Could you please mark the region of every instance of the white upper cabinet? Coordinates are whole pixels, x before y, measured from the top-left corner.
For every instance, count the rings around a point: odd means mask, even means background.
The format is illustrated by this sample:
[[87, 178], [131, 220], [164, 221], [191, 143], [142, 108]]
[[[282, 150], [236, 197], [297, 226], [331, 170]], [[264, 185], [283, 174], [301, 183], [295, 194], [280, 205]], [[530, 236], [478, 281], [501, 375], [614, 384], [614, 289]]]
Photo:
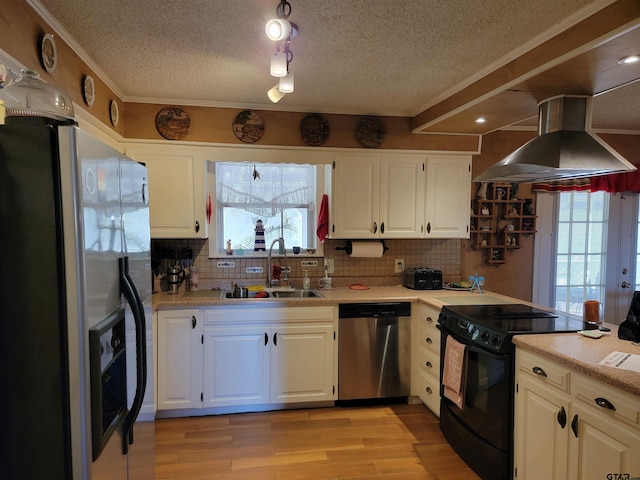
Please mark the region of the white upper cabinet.
[[412, 156], [393, 155], [380, 159], [380, 203], [379, 207], [380, 233], [380, 238], [420, 238], [424, 214], [424, 206], [425, 184], [424, 170], [425, 160], [423, 156]]
[[415, 155], [381, 154], [377, 155], [343, 155], [335, 157], [332, 183], [333, 199], [331, 213], [332, 228], [331, 237], [336, 239], [433, 238], [469, 238], [469, 203], [471, 183], [471, 158], [467, 155]]
[[388, 155], [382, 156], [356, 155], [335, 156], [332, 186], [333, 190], [332, 227], [331, 238], [420, 238], [424, 212], [424, 157], [412, 155]]
[[469, 223], [471, 176], [471, 157], [458, 155], [430, 155], [427, 160], [426, 175], [426, 193], [425, 238], [469, 238]]
[[126, 150], [127, 155], [146, 165], [148, 170], [150, 218], [150, 230], [152, 238], [208, 238], [207, 202], [208, 186], [207, 163], [200, 149], [182, 146], [148, 145], [129, 145]]
[[379, 158], [374, 156], [345, 156], [335, 156], [332, 180], [332, 207], [330, 213], [332, 225], [330, 232], [331, 238], [358, 238], [362, 239], [379, 237], [378, 223], [379, 219], [379, 187], [380, 175]]

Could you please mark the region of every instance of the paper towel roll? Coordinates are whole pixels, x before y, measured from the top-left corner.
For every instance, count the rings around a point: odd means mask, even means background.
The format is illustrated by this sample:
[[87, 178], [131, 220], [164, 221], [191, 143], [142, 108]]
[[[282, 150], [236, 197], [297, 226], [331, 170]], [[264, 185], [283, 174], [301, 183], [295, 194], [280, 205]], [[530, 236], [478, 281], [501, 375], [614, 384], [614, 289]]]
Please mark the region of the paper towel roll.
[[375, 241], [371, 242], [363, 241], [356, 241], [352, 242], [347, 242], [347, 252], [350, 257], [361, 257], [378, 258], [382, 256], [384, 252], [384, 246], [382, 242]]

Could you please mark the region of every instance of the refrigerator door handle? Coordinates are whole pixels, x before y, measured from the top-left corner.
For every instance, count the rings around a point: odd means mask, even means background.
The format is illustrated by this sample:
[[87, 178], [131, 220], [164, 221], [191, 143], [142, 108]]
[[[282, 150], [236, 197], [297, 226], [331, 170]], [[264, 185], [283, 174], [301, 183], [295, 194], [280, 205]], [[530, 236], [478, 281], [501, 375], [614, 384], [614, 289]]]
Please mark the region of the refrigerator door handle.
[[136, 391], [131, 408], [124, 420], [123, 427], [123, 441], [122, 450], [123, 454], [128, 454], [128, 446], [133, 443], [133, 425], [140, 411], [145, 393], [147, 379], [146, 348], [146, 328], [143, 304], [132, 280], [129, 274], [129, 270], [128, 257], [119, 258], [120, 280], [120, 289], [131, 309], [134, 319], [136, 335]]

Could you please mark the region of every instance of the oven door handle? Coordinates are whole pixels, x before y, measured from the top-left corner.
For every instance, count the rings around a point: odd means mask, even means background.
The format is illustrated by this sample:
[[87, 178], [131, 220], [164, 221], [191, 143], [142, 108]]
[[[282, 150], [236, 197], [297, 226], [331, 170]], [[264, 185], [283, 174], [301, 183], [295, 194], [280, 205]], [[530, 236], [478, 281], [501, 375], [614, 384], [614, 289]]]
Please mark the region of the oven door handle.
[[468, 345], [466, 343], [462, 343], [465, 345], [465, 352], [472, 352], [485, 355], [488, 355], [494, 358], [502, 359], [509, 356], [508, 354], [502, 354], [483, 349], [479, 347]]

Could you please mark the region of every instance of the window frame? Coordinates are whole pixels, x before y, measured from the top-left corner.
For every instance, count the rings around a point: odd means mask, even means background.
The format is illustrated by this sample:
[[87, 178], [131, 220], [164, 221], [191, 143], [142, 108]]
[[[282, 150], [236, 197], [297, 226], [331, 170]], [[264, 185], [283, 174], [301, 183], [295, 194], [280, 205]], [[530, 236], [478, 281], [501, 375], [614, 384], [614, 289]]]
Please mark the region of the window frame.
[[[240, 256], [234, 251], [232, 255], [227, 255], [225, 243], [226, 241], [221, 233], [222, 229], [221, 223], [224, 219], [220, 218], [217, 200], [217, 187], [215, 161], [211, 161], [212, 167], [210, 171], [213, 175], [213, 179], [210, 191], [212, 206], [209, 241], [209, 258], [241, 259], [246, 258], [267, 258], [270, 242], [266, 246], [266, 251], [250, 251], [244, 250]], [[313, 218], [309, 219], [312, 223], [313, 237], [315, 245], [305, 247], [315, 249], [315, 253], [307, 253], [303, 249], [297, 257], [322, 257], [324, 253], [324, 247], [315, 234], [315, 226], [323, 194], [330, 192], [331, 164], [316, 164], [308, 163], [311, 167], [315, 168], [315, 175], [316, 181], [314, 199], [315, 208], [313, 214]], [[304, 162], [281, 161], [283, 162], [264, 160], [244, 160], [230, 159], [217, 161], [226, 163], [230, 162], [239, 163], [251, 162], [257, 164], [264, 163], [277, 164], [294, 163], [303, 164]], [[286, 245], [286, 256], [293, 255], [293, 245]], [[273, 257], [283, 256], [274, 247]], [[312, 228], [308, 224], [307, 228]]]

